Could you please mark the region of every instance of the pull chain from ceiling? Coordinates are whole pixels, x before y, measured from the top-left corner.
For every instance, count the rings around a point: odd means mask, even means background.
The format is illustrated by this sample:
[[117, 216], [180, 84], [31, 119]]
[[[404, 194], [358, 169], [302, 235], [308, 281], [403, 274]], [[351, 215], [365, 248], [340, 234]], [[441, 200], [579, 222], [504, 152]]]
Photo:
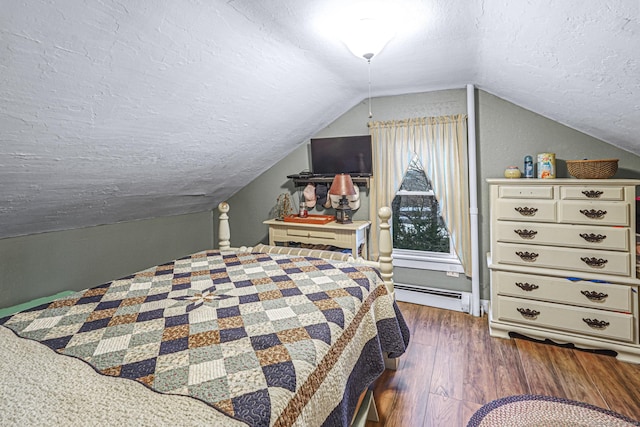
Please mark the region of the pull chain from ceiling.
[[368, 65], [368, 95], [369, 113], [368, 117], [371, 118], [373, 117], [371, 105], [371, 59], [374, 55], [372, 53], [368, 53], [363, 55], [364, 58], [367, 59]]

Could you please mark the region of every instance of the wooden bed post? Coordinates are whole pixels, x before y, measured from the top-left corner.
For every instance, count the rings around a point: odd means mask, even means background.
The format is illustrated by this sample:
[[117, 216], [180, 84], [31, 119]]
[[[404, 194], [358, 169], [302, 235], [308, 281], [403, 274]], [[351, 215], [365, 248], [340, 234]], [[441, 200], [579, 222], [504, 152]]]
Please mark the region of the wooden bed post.
[[381, 275], [389, 293], [394, 293], [393, 276], [393, 263], [392, 252], [393, 248], [389, 220], [391, 218], [392, 210], [388, 207], [381, 207], [378, 212], [378, 215], [380, 219], [379, 242], [379, 261]]
[[219, 243], [218, 244], [218, 248], [221, 250], [230, 250], [230, 235], [229, 218], [227, 214], [229, 211], [229, 204], [226, 202], [222, 202], [218, 205], [218, 209], [220, 213], [219, 219], [218, 236]]
[[[379, 258], [378, 263], [382, 278], [388, 291], [392, 294], [394, 293], [393, 274], [393, 261], [392, 254], [393, 246], [389, 220], [391, 218], [392, 212], [389, 207], [381, 207], [378, 211], [378, 216], [380, 219], [379, 242]], [[389, 359], [385, 352], [384, 358], [385, 368], [392, 370], [397, 370], [399, 365], [398, 358]]]

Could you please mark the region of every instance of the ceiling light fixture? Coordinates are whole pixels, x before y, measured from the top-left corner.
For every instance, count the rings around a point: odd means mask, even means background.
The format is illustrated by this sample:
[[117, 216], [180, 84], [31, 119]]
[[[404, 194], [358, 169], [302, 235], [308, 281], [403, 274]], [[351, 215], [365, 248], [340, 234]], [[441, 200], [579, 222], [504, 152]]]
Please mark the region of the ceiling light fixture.
[[379, 20], [372, 18], [363, 18], [354, 21], [345, 26], [342, 39], [345, 44], [354, 55], [360, 58], [364, 58], [369, 61], [374, 56], [378, 54], [392, 38], [394, 33], [389, 27], [388, 22], [387, 25]]
[[371, 18], [362, 18], [345, 27], [342, 37], [343, 42], [353, 54], [357, 57], [366, 59], [368, 63], [368, 90], [369, 118], [373, 117], [371, 106], [371, 59], [379, 53], [393, 37], [394, 32], [389, 25], [384, 25], [381, 21]]

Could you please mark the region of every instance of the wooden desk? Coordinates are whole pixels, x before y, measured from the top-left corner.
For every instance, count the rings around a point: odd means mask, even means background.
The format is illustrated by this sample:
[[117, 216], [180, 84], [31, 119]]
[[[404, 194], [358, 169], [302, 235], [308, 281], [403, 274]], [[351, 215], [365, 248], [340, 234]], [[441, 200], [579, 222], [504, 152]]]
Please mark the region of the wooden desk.
[[359, 248], [362, 247], [361, 257], [365, 259], [369, 257], [367, 239], [368, 230], [371, 224], [371, 221], [354, 221], [350, 224], [339, 224], [334, 221], [329, 223], [320, 225], [303, 223], [288, 222], [273, 219], [262, 222], [269, 226], [269, 245], [275, 245], [277, 241], [286, 244], [289, 242], [296, 242], [308, 244], [321, 244], [332, 245], [337, 247], [351, 249], [355, 259], [358, 256]]

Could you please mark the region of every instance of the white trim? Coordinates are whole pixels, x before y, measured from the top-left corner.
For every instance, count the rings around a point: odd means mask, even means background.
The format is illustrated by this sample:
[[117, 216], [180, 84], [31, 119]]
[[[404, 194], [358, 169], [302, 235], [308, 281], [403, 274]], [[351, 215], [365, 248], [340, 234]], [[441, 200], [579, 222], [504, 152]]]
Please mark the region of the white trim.
[[395, 292], [396, 300], [411, 303], [462, 312], [470, 313], [470, 306], [471, 294], [467, 292], [454, 291], [424, 287], [420, 287], [413, 285], [395, 283]]
[[[396, 300], [411, 303], [462, 312], [471, 314], [472, 306], [471, 306], [473, 294], [467, 292], [452, 291], [433, 288], [419, 287], [414, 285], [402, 284], [396, 283], [395, 294]], [[489, 314], [490, 304], [490, 300], [480, 299], [480, 315]], [[460, 294], [460, 299], [440, 295], [442, 294]], [[411, 289], [401, 289], [396, 287], [398, 286]]]
[[481, 299], [480, 302], [480, 316], [481, 316], [486, 313], [487, 314], [489, 314], [489, 308], [490, 302], [489, 300]]
[[477, 198], [478, 194], [477, 173], [476, 134], [475, 87], [471, 84], [467, 84], [467, 127], [468, 135], [469, 197], [470, 230], [471, 246], [471, 269], [472, 291], [472, 307], [471, 314], [476, 317], [481, 315], [480, 304], [480, 265], [479, 233], [478, 226], [478, 207]]
[[464, 270], [458, 258], [450, 256], [449, 254], [443, 254], [440, 256], [437, 254], [415, 251], [410, 251], [394, 249], [393, 254], [393, 263], [394, 267], [400, 267], [427, 270], [456, 272], [460, 273], [464, 273]]
[[402, 189], [396, 192], [396, 196], [412, 196], [410, 195], [425, 196], [434, 197], [435, 195], [433, 191], [434, 190], [427, 190], [411, 191]]

